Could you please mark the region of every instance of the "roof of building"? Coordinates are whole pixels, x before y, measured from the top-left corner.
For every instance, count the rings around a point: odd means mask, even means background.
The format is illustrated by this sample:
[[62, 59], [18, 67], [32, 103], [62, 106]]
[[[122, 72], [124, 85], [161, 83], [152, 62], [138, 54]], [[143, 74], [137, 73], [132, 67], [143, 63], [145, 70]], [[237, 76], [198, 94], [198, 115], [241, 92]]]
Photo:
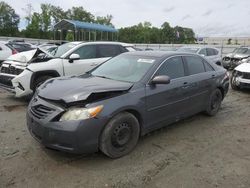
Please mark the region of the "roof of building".
[[54, 25], [54, 29], [63, 29], [67, 30], [80, 29], [95, 30], [99, 31], [112, 32], [118, 32], [118, 30], [110, 26], [104, 25], [93, 23], [84, 22], [75, 20], [62, 19], [64, 20], [62, 20]]

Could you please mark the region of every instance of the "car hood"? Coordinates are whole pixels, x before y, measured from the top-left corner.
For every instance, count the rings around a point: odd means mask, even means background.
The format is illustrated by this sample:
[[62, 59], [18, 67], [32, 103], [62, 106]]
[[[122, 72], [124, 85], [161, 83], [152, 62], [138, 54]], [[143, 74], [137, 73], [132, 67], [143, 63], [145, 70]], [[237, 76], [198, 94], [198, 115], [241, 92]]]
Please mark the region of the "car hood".
[[242, 58], [246, 58], [250, 56], [249, 54], [241, 54], [229, 53], [231, 54], [227, 54], [226, 57], [235, 58], [241, 59]]
[[241, 64], [234, 69], [241, 72], [243, 72], [250, 73], [250, 63], [243, 63]]
[[17, 62], [19, 63], [28, 64], [29, 61], [37, 56], [41, 53], [45, 53], [46, 54], [50, 57], [53, 57], [50, 53], [45, 50], [41, 49], [42, 48], [38, 48], [36, 49], [27, 51], [18, 53], [10, 56], [6, 61], [9, 62]]
[[132, 87], [132, 83], [118, 81], [99, 77], [96, 77], [86, 74], [82, 76], [64, 77], [51, 79], [49, 80], [39, 87], [37, 92], [40, 97], [51, 100], [62, 101], [66, 103], [68, 103], [86, 100], [90, 95], [100, 93], [107, 93], [117, 91], [124, 91], [128, 90]]

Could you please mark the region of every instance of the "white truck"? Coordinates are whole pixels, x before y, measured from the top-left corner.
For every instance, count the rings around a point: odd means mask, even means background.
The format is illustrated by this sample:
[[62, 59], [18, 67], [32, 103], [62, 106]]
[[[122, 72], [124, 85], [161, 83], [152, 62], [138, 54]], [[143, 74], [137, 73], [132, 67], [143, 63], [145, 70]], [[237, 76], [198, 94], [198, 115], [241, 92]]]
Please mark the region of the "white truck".
[[121, 53], [129, 51], [135, 51], [133, 45], [124, 43], [116, 42], [70, 42], [60, 46], [55, 50], [53, 55], [39, 48], [30, 51], [24, 52], [10, 56], [7, 60], [3, 62], [2, 66], [0, 68], [0, 87], [8, 90], [14, 93], [16, 97], [22, 97], [30, 95], [35, 91], [37, 87], [47, 80], [54, 77], [77, 75], [82, 74], [92, 69], [110, 58], [115, 56]]

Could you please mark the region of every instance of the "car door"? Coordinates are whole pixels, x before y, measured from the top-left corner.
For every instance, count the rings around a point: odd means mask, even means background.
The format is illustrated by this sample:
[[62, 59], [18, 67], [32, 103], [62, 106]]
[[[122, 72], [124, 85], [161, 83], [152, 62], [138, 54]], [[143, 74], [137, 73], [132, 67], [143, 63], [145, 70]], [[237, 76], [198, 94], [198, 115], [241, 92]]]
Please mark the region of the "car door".
[[[96, 45], [85, 45], [80, 47], [73, 52], [66, 58], [61, 61], [63, 61], [64, 71], [65, 75], [75, 75], [82, 74], [92, 69], [102, 62], [103, 60], [98, 57], [97, 56], [97, 49]], [[81, 57], [80, 58], [79, 60], [75, 60], [71, 62], [70, 63], [69, 56], [73, 54], [77, 54]]]
[[188, 74], [186, 81], [187, 82], [185, 90], [186, 90], [186, 96], [189, 98], [188, 103], [186, 107], [186, 112], [184, 116], [196, 113], [202, 110], [205, 108], [211, 92], [214, 85], [213, 83], [216, 76], [216, 74], [211, 65], [202, 58], [198, 56], [189, 56], [187, 55], [183, 57]]
[[157, 128], [174, 121], [178, 120], [180, 115], [184, 112], [187, 104], [186, 97], [185, 89], [184, 89], [186, 82], [186, 74], [183, 61], [181, 56], [175, 56], [165, 61], [159, 68], [153, 76], [153, 77], [161, 75], [165, 75], [169, 76], [171, 80], [169, 84], [162, 84], [154, 85], [148, 84], [146, 87], [146, 113], [147, 129], [153, 129]]

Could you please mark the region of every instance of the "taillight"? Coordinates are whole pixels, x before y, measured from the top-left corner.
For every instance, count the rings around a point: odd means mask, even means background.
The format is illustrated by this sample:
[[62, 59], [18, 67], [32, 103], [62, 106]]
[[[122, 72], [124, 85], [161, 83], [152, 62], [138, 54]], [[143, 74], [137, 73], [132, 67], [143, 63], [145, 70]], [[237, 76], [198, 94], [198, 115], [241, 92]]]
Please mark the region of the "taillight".
[[13, 49], [12, 51], [12, 55], [17, 54], [19, 52], [17, 50]]

